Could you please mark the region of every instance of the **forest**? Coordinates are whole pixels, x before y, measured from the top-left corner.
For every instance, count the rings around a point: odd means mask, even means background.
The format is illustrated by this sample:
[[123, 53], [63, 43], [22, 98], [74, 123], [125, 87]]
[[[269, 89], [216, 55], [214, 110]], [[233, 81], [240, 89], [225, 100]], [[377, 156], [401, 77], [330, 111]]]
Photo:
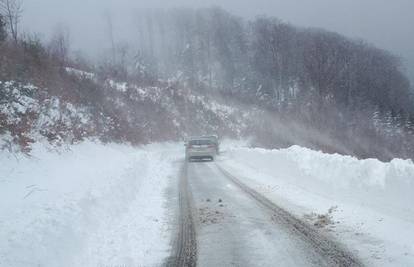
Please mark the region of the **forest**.
[[[110, 15], [106, 18], [109, 48], [104, 57], [94, 61], [70, 52], [69, 33], [59, 28], [50, 40], [42, 40], [34, 34], [17, 35], [12, 32], [5, 13], [0, 18], [0, 134], [9, 134], [12, 141], [26, 147], [35, 140], [33, 129], [40, 126], [39, 134], [50, 141], [75, 142], [84, 138], [95, 137], [105, 141], [128, 142], [135, 144], [171, 140], [181, 140], [189, 135], [215, 132], [224, 137], [251, 138], [255, 145], [270, 148], [277, 148], [300, 145], [330, 153], [339, 153], [365, 158], [374, 157], [386, 160], [396, 157], [414, 158], [414, 105], [413, 88], [406, 76], [399, 58], [362, 40], [355, 40], [321, 29], [297, 27], [271, 17], [262, 16], [249, 20], [235, 16], [220, 8], [213, 7], [202, 9], [154, 9], [137, 11], [132, 27], [136, 35], [136, 43], [128, 43], [115, 39]], [[38, 108], [32, 112], [14, 113], [19, 119], [11, 120], [7, 103], [17, 101], [21, 94], [34, 98], [46, 110], [59, 103], [57, 108], [62, 115], [47, 124], [39, 124], [41, 113]], [[224, 113], [208, 107], [209, 102], [228, 107], [231, 111]], [[83, 124], [81, 116], [72, 114], [72, 106], [89, 118]], [[10, 82], [22, 92], [18, 94], [11, 89]], [[27, 84], [33, 85], [37, 90], [28, 89]]]

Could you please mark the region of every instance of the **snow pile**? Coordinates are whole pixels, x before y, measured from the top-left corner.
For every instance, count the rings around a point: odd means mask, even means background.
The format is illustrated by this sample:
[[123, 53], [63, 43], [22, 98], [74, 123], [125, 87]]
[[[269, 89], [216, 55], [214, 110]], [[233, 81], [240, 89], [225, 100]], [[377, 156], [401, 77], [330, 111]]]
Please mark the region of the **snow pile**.
[[368, 265], [379, 266], [412, 266], [414, 262], [414, 209], [414, 163], [409, 160], [395, 159], [387, 163], [381, 162], [375, 159], [359, 160], [350, 156], [330, 155], [296, 146], [287, 149], [277, 150], [268, 150], [257, 148], [231, 147], [223, 154], [220, 164], [248, 184], [281, 206], [318, 227], [325, 227], [332, 232], [353, 251], [363, 258]]
[[60, 153], [51, 151], [40, 143], [35, 145], [30, 158], [22, 155], [12, 155], [4, 151], [0, 153], [0, 266], [9, 266], [152, 266], [160, 264], [169, 254], [169, 242], [171, 238], [168, 229], [168, 220], [164, 193], [172, 176], [176, 177], [178, 169], [173, 163], [181, 153], [180, 148], [175, 145], [151, 145], [137, 149], [121, 145], [103, 145], [91, 142], [85, 142]]
[[[381, 162], [376, 159], [361, 160], [348, 156], [326, 154], [297, 146], [292, 146], [291, 148], [280, 150], [251, 149], [243, 148], [232, 153], [231, 157], [268, 175], [281, 175], [286, 182], [300, 185], [313, 192], [328, 194], [333, 197], [364, 204], [383, 211], [402, 214], [409, 213], [414, 214], [414, 207], [407, 205], [407, 202], [414, 203], [414, 194], [412, 194], [414, 187], [414, 163], [410, 160], [395, 159], [388, 163]], [[349, 191], [355, 193], [350, 196]], [[289, 172], [288, 176], [282, 175]]]

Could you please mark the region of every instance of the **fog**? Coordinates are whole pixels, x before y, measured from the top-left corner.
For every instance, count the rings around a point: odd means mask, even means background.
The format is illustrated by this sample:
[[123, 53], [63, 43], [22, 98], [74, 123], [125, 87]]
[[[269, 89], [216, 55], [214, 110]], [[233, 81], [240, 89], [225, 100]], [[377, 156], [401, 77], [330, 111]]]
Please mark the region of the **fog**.
[[173, 1], [165, 0], [70, 0], [24, 0], [24, 8], [23, 27], [25, 32], [36, 32], [46, 39], [58, 25], [63, 25], [69, 29], [71, 38], [72, 50], [81, 50], [93, 57], [99, 56], [108, 45], [107, 21], [105, 17], [111, 16], [114, 29], [114, 34], [117, 41], [133, 41], [137, 37], [134, 33], [134, 13], [137, 9], [152, 8], [187, 7], [197, 8], [198, 7], [219, 6], [237, 15], [248, 18], [253, 18], [261, 14], [277, 17], [282, 20], [303, 27], [318, 27], [338, 32], [352, 38], [361, 38], [380, 47], [391, 51], [402, 58], [407, 67], [411, 77], [414, 78], [414, 17], [411, 12], [414, 8], [414, 0], [397, 0], [393, 1], [383, 0], [266, 0], [177, 0]]

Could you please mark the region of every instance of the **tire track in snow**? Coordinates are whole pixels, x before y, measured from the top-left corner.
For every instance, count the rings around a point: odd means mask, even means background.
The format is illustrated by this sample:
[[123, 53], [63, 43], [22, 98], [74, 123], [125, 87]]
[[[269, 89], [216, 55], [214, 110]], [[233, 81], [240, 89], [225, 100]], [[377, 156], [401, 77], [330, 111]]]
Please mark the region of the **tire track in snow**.
[[194, 267], [197, 263], [197, 246], [195, 226], [192, 211], [193, 210], [192, 203], [192, 196], [188, 184], [188, 171], [187, 162], [185, 162], [180, 173], [179, 190], [179, 225], [178, 234], [172, 256], [167, 262], [166, 266], [177, 267]]
[[243, 191], [272, 213], [272, 218], [276, 224], [283, 225], [294, 234], [300, 236], [317, 250], [320, 254], [322, 256], [330, 262], [331, 266], [349, 267], [360, 266], [364, 265], [354, 256], [348, 251], [336, 242], [323, 235], [309, 225], [297, 218], [278, 206], [262, 195], [242, 182], [237, 178], [225, 170], [216, 163], [217, 169], [226, 177]]

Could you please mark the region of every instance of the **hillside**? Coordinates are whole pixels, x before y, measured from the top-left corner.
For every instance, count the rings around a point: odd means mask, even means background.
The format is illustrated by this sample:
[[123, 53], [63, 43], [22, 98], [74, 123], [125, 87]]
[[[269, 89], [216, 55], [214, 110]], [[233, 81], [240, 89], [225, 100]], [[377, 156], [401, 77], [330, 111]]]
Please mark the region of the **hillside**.
[[75, 143], [86, 138], [97, 138], [101, 140], [137, 144], [169, 140], [180, 140], [187, 136], [214, 132], [222, 136], [252, 138], [255, 145], [272, 148], [288, 147], [295, 144], [330, 152], [388, 160], [395, 157], [412, 158], [414, 153], [413, 134], [414, 101], [412, 89], [396, 57], [371, 45], [322, 30], [297, 28], [273, 18], [262, 17], [249, 21], [234, 16], [219, 8], [194, 10], [190, 9], [153, 10], [141, 15], [137, 27], [140, 33], [140, 40], [135, 49], [114, 41], [111, 49], [104, 58], [94, 64], [79, 56], [70, 55], [64, 33], [59, 33], [47, 44], [35, 37], [28, 36], [17, 41], [6, 38], [1, 41], [0, 84], [1, 105], [0, 114], [0, 131], [3, 147], [11, 149], [11, 143], [17, 144], [24, 151], [28, 152], [32, 143], [44, 138], [53, 143]]
[[99, 90], [102, 97], [99, 102], [89, 103], [75, 103], [50, 94], [43, 88], [39, 88], [31, 84], [23, 84], [14, 81], [0, 82], [0, 87], [5, 101], [0, 104], [0, 115], [2, 119], [2, 132], [1, 147], [8, 150], [29, 152], [32, 143], [45, 140], [56, 145], [74, 144], [89, 138], [97, 138], [105, 142], [125, 142], [137, 145], [158, 141], [175, 140], [181, 140], [187, 136], [205, 133], [217, 132], [233, 137], [238, 137], [246, 128], [247, 114], [242, 115], [239, 109], [221, 103], [207, 96], [188, 92], [168, 84], [160, 84], [159, 86], [141, 87], [135, 84], [119, 83], [109, 80], [101, 82], [86, 76], [80, 71], [75, 72], [71, 68], [68, 75], [95, 90]]

